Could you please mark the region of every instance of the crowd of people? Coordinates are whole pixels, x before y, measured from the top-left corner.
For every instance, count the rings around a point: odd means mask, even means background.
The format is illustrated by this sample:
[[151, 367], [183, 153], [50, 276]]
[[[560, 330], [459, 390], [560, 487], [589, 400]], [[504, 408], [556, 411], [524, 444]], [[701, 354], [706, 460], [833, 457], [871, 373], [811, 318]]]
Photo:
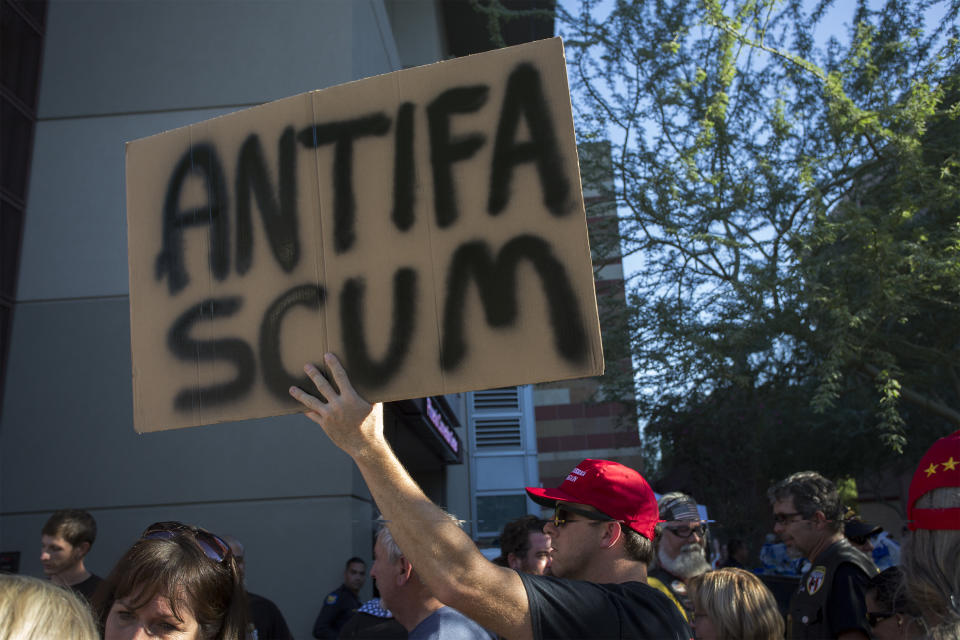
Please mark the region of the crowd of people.
[[333, 380], [327, 380], [313, 364], [304, 368], [316, 388], [316, 395], [292, 386], [289, 393], [304, 405], [307, 415], [357, 464], [389, 528], [393, 540], [433, 596], [499, 636], [508, 638], [613, 637], [691, 638], [691, 630], [700, 638], [782, 638], [778, 617], [790, 638], [871, 638], [889, 620], [905, 633], [918, 625], [926, 638], [957, 638], [960, 629], [960, 431], [939, 440], [926, 452], [911, 482], [907, 517], [912, 534], [902, 553], [903, 578], [896, 581], [916, 613], [871, 609], [881, 601], [865, 597], [878, 572], [871, 559], [847, 540], [842, 530], [846, 514], [834, 484], [815, 472], [794, 473], [772, 486], [769, 493], [776, 535], [810, 563], [792, 595], [784, 624], [774, 599], [762, 582], [734, 566], [711, 571], [701, 553], [706, 525], [689, 495], [667, 494], [658, 504], [646, 480], [635, 471], [610, 461], [584, 459], [556, 489], [527, 488], [531, 500], [555, 512], [542, 528], [550, 543], [549, 576], [521, 572], [511, 567], [507, 555], [498, 563], [488, 561], [460, 528], [424, 495], [392, 451], [383, 434], [382, 406], [369, 404], [357, 394], [335, 355], [324, 358]]
[[[640, 473], [614, 461], [585, 459], [556, 488], [526, 487], [530, 499], [553, 513], [545, 520], [526, 515], [507, 524], [500, 538], [500, 557], [489, 562], [454, 518], [429, 501], [407, 472], [383, 437], [382, 408], [359, 397], [335, 356], [326, 357], [333, 384], [310, 365], [304, 368], [316, 387], [316, 396], [292, 387], [291, 393], [337, 445], [355, 460], [382, 514], [369, 572], [379, 592], [373, 600], [359, 601], [368, 566], [361, 557], [347, 560], [342, 585], [325, 597], [312, 634], [316, 637], [441, 639], [540, 638], [673, 638], [679, 640], [822, 638], [897, 640], [960, 638], [960, 431], [936, 441], [921, 460], [909, 488], [907, 522], [911, 534], [902, 551], [900, 566], [878, 571], [861, 539], [877, 533], [875, 526], [843, 527], [849, 520], [833, 483], [814, 471], [795, 473], [774, 484], [768, 492], [777, 537], [808, 562], [786, 607], [779, 603], [762, 578], [744, 566], [749, 561], [743, 541], [729, 541], [727, 560], [715, 570], [706, 559], [708, 524], [693, 496], [674, 491], [658, 498]], [[0, 640], [34, 638], [211, 640], [286, 639], [292, 636], [276, 604], [244, 589], [244, 547], [237, 539], [179, 522], [159, 522], [147, 527], [104, 579], [90, 573], [83, 561], [96, 539], [96, 524], [87, 512], [71, 510], [54, 513], [41, 532], [41, 562], [49, 580], [0, 574]]]

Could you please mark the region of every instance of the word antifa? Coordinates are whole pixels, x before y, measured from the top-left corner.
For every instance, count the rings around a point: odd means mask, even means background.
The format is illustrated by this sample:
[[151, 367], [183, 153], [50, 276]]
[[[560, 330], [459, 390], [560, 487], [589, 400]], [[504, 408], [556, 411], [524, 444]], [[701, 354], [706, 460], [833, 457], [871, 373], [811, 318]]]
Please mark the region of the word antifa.
[[[236, 205], [236, 273], [244, 275], [252, 265], [251, 194], [256, 200], [273, 256], [284, 271], [291, 272], [300, 260], [296, 174], [297, 143], [309, 149], [333, 145], [333, 246], [337, 255], [351, 250], [356, 242], [353, 143], [362, 137], [387, 135], [393, 123], [387, 114], [379, 112], [348, 120], [315, 124], [298, 131], [288, 126], [278, 140], [278, 187], [274, 190], [258, 134], [249, 134], [239, 150], [234, 184]], [[545, 295], [558, 353], [572, 362], [583, 362], [587, 355], [587, 337], [578, 312], [578, 302], [563, 265], [545, 239], [523, 234], [505, 243], [495, 255], [485, 241], [468, 241], [455, 250], [448, 270], [439, 365], [448, 372], [460, 366], [468, 350], [464, 338], [464, 301], [470, 281], [476, 282], [488, 324], [495, 327], [513, 326], [517, 319], [516, 271], [520, 261], [530, 261], [539, 277]], [[546, 211], [557, 218], [570, 212], [570, 189], [537, 69], [525, 62], [514, 69], [508, 79], [493, 144], [487, 211], [493, 217], [503, 212], [509, 200], [514, 168], [525, 163], [535, 163]], [[175, 165], [167, 189], [163, 210], [162, 248], [155, 265], [156, 280], [166, 279], [171, 297], [180, 293], [189, 282], [184, 259], [184, 233], [190, 227], [209, 226], [209, 260], [211, 276], [222, 282], [230, 273], [230, 237], [227, 188], [217, 150], [211, 143], [193, 144]], [[358, 386], [369, 389], [386, 386], [400, 368], [410, 347], [416, 323], [418, 274], [411, 268], [398, 268], [394, 276], [392, 325], [387, 353], [378, 360], [369, 355], [363, 329], [364, 277], [348, 278], [338, 295], [346, 364]], [[240, 338], [197, 340], [189, 336], [196, 323], [232, 316], [242, 308], [241, 297], [208, 298], [186, 310], [170, 328], [166, 345], [181, 360], [227, 360], [237, 369], [234, 379], [221, 384], [183, 389], [174, 400], [177, 409], [189, 410], [198, 406], [230, 403], [250, 392], [256, 379], [256, 359], [252, 347]], [[426, 106], [436, 223], [442, 229], [455, 223], [459, 215], [452, 164], [471, 158], [487, 141], [481, 132], [453, 136], [450, 125], [452, 116], [476, 112], [484, 106], [490, 92], [486, 85], [448, 88]], [[265, 385], [276, 397], [288, 399], [287, 387], [305, 382], [286, 373], [279, 356], [279, 328], [284, 315], [296, 305], [319, 310], [328, 296], [322, 286], [307, 283], [285, 291], [268, 307], [260, 327], [259, 351]], [[415, 202], [414, 103], [401, 103], [395, 119], [392, 223], [401, 233], [413, 227]], [[180, 208], [181, 192], [188, 178], [202, 175], [208, 196], [205, 206], [184, 210]], [[516, 140], [521, 117], [526, 121], [529, 139]]]

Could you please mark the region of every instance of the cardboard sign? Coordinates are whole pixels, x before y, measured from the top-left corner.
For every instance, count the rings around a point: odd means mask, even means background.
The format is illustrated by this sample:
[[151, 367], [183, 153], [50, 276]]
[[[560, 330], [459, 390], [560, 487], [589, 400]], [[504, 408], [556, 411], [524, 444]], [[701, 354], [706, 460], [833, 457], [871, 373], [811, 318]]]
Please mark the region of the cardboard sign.
[[314, 390], [302, 371], [304, 362], [321, 363], [324, 352], [337, 353], [358, 390], [370, 401], [385, 401], [600, 374], [604, 364], [562, 42], [556, 38], [370, 78], [284, 99], [126, 144], [126, 170], [135, 430], [143, 432], [290, 413], [301, 409], [287, 394], [290, 384]]

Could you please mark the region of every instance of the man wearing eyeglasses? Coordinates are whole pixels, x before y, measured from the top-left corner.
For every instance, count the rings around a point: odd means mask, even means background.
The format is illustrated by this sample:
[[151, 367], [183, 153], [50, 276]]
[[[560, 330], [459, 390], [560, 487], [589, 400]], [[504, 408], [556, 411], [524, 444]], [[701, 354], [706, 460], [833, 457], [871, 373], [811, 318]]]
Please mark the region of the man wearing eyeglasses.
[[551, 537], [554, 551], [551, 577], [520, 573], [488, 562], [461, 528], [425, 496], [395, 455], [383, 434], [382, 404], [372, 406], [357, 394], [337, 358], [330, 353], [324, 357], [336, 388], [311, 363], [304, 367], [320, 398], [291, 386], [290, 394], [304, 405], [306, 416], [321, 426], [332, 441], [355, 461], [396, 542], [434, 596], [498, 635], [516, 640], [551, 638], [625, 637], [688, 640], [693, 636], [677, 609], [664, 595], [646, 584], [646, 567], [653, 555], [652, 538], [658, 515], [652, 490], [638, 472], [613, 462], [587, 460], [576, 467], [558, 489], [528, 489], [532, 498], [554, 508], [554, 521], [543, 528]]
[[814, 471], [794, 473], [769, 489], [768, 495], [773, 507], [774, 529], [786, 546], [799, 552], [810, 561], [811, 567], [801, 578], [798, 589], [791, 598], [787, 623], [788, 639], [838, 638], [845, 640], [868, 640], [870, 633], [866, 617], [865, 593], [869, 579], [878, 572], [872, 561], [850, 544], [843, 536], [843, 508], [835, 484]]
[[672, 492], [662, 496], [658, 503], [660, 519], [664, 521], [656, 537], [657, 566], [649, 572], [648, 583], [666, 594], [677, 606], [688, 622], [693, 618], [693, 606], [686, 586], [690, 580], [711, 570], [705, 555], [706, 522], [701, 520], [696, 502], [691, 496], [680, 492]]

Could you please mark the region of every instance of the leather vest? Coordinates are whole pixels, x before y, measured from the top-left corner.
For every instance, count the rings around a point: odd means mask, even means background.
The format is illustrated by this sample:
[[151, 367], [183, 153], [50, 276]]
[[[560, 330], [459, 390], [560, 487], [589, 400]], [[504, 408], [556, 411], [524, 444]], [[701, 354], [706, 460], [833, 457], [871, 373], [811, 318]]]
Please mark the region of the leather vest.
[[858, 567], [868, 576], [874, 576], [878, 572], [872, 561], [864, 554], [855, 548], [844, 538], [834, 543], [818, 556], [812, 564], [810, 570], [801, 577], [798, 589], [791, 598], [787, 623], [787, 636], [788, 640], [824, 639], [833, 637], [828, 622], [826, 607], [831, 592], [836, 571], [842, 563], [851, 563]]

